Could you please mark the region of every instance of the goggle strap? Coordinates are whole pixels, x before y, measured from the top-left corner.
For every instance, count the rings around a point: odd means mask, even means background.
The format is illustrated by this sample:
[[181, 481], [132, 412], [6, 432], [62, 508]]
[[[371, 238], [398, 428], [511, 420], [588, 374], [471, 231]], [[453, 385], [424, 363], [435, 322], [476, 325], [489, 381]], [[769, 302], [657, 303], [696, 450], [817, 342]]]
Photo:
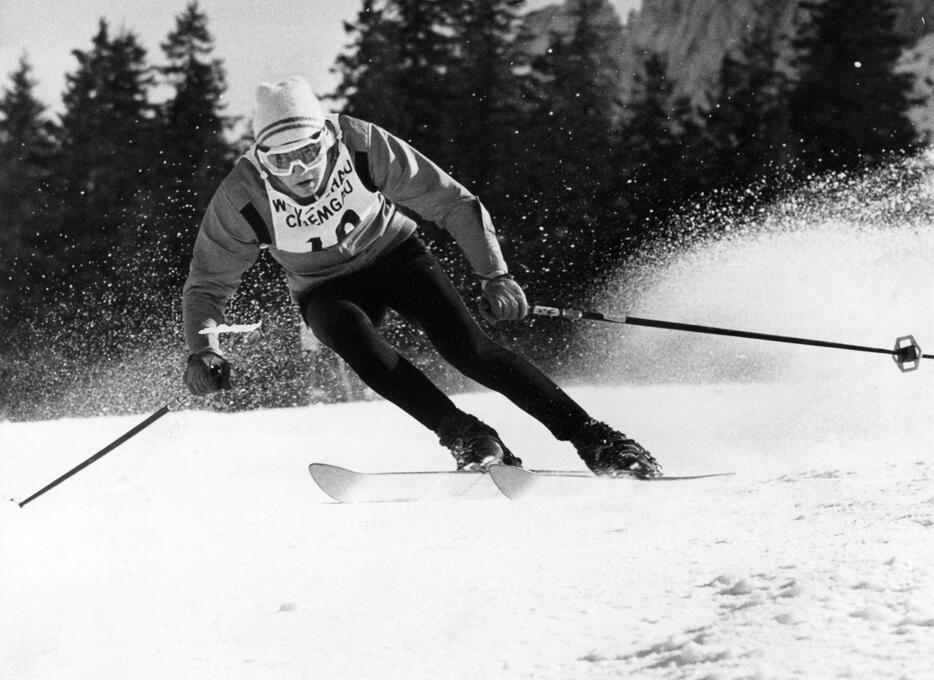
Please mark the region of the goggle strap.
[[311, 125], [319, 126], [321, 120], [308, 117], [293, 117], [280, 120], [270, 124], [265, 127], [256, 135], [256, 141], [258, 145], [262, 145], [262, 143], [265, 139], [274, 134], [300, 128], [305, 128]]

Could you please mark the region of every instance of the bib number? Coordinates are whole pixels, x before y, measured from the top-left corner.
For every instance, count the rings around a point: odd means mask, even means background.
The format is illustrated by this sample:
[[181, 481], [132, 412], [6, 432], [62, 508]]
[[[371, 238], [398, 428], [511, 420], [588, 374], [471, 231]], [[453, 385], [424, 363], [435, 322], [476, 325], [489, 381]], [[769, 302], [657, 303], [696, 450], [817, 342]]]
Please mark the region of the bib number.
[[[338, 244], [361, 224], [361, 217], [353, 210], [346, 210], [342, 216], [335, 231], [336, 240]], [[321, 237], [313, 237], [307, 240], [307, 243], [311, 244], [311, 252], [319, 252], [325, 249]]]

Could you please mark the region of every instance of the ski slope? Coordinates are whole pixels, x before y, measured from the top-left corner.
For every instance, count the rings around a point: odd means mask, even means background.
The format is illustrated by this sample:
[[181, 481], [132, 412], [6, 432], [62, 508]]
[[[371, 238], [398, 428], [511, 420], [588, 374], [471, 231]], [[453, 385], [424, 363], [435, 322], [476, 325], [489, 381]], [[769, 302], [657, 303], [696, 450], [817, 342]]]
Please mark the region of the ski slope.
[[[928, 375], [902, 376], [882, 362], [873, 390], [847, 383], [585, 388], [570, 391], [593, 412], [623, 425], [653, 449], [670, 474], [733, 469], [738, 477], [700, 485], [647, 485], [613, 498], [521, 501], [496, 500], [343, 506], [331, 503], [312, 483], [305, 468], [313, 459], [369, 470], [443, 469], [451, 464], [432, 438], [382, 402], [231, 414], [178, 411], [58, 488], [21, 509], [8, 501], [0, 514], [0, 678], [418, 678], [926, 678], [934, 657], [934, 486], [930, 420], [916, 418], [931, 381]], [[131, 427], [138, 419], [125, 417], [0, 425], [3, 497], [24, 497]], [[458, 403], [491, 420], [533, 465], [581, 468], [572, 451], [496, 395], [458, 396]]]
[[[642, 329], [594, 327], [581, 335], [580, 346], [604, 362], [606, 383], [564, 385], [588, 410], [644, 443], [671, 475], [733, 470], [736, 477], [696, 483], [630, 485], [614, 497], [335, 505], [312, 484], [306, 466], [315, 460], [367, 471], [450, 469], [454, 463], [429, 432], [381, 401], [226, 414], [201, 410], [196, 399], [24, 509], [4, 499], [23, 499], [142, 420], [142, 415], [0, 425], [0, 680], [131, 678], [135, 680], [426, 679], [717, 679], [928, 678], [934, 665], [934, 425], [929, 413], [934, 362], [903, 376], [887, 357]], [[926, 352], [934, 346], [934, 231], [929, 224], [883, 224], [867, 229], [864, 220], [817, 220], [809, 209], [791, 210], [796, 223], [682, 251], [655, 271], [630, 276], [605, 299], [642, 316], [885, 346], [912, 332]], [[492, 424], [529, 467], [583, 468], [572, 449], [498, 395], [478, 392], [454, 397], [458, 404]]]

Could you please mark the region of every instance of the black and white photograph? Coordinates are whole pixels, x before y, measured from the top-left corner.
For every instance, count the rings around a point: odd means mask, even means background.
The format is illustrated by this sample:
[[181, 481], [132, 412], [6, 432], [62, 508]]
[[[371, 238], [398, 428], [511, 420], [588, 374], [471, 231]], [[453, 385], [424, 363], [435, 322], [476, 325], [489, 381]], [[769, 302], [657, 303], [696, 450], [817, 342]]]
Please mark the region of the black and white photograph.
[[934, 258], [934, 0], [178, 0], [178, 5], [155, 0], [0, 0], [0, 680], [611, 680], [924, 680], [934, 666]]

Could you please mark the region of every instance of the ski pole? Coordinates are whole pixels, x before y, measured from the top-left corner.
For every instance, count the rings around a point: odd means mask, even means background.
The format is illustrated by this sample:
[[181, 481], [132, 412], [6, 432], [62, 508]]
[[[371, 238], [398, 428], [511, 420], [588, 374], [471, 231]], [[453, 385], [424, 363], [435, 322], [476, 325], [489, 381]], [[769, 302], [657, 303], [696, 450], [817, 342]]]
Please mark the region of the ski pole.
[[182, 400], [187, 399], [187, 395], [181, 395], [171, 400], [143, 421], [90, 457], [53, 481], [23, 501], [18, 503], [21, 508], [52, 489], [98, 460], [149, 426], [172, 410]]
[[625, 315], [621, 316], [608, 315], [597, 311], [589, 311], [548, 306], [533, 305], [530, 312], [535, 315], [566, 318], [572, 320], [583, 319], [613, 323], [742, 338], [863, 352], [886, 354], [892, 357], [896, 364], [902, 372], [914, 371], [919, 367], [921, 359], [934, 359], [934, 355], [924, 354], [912, 335], [897, 337], [894, 349], [881, 348], [772, 334], [745, 331], [733, 329], [648, 319]]
[[[179, 395], [168, 402], [142, 422], [87, 459], [18, 504], [21, 508], [52, 489], [98, 460], [149, 426], [172, 410], [178, 404], [184, 400], [188, 399], [188, 395]], [[198, 332], [202, 335], [237, 334], [246, 334], [254, 332], [262, 325], [262, 321], [250, 324], [223, 324], [203, 329]], [[217, 366], [210, 368], [215, 377], [219, 377]]]

